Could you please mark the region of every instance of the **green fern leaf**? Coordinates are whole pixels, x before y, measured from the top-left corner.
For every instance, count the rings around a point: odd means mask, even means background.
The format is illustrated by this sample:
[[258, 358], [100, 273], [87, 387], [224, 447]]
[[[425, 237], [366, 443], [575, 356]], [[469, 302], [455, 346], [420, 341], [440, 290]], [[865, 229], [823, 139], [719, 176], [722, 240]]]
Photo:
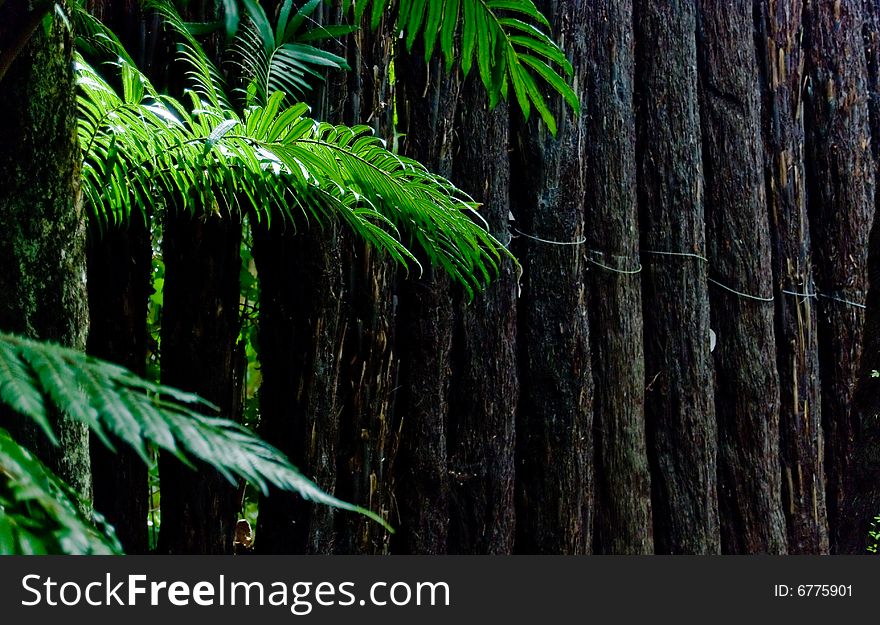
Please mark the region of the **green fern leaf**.
[[71, 555], [109, 555], [123, 552], [114, 532], [97, 513], [88, 518], [81, 510], [84, 506], [68, 487], [26, 449], [16, 442], [5, 429], [0, 428], [0, 527], [0, 555], [66, 554]]

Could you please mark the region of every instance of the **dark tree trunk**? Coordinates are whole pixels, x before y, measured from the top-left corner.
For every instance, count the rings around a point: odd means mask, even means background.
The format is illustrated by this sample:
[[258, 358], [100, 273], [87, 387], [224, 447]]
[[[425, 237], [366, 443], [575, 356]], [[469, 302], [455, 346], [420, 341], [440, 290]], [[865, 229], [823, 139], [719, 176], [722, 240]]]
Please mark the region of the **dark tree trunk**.
[[585, 48], [581, 81], [585, 82], [583, 146], [586, 172], [586, 237], [591, 256], [588, 276], [595, 403], [595, 488], [594, 551], [605, 554], [644, 554], [654, 552], [650, 479], [645, 436], [644, 392], [645, 384], [641, 277], [638, 273], [639, 231], [636, 198], [636, 135], [634, 103], [634, 52], [632, 2], [598, 2], [585, 9]]
[[[400, 360], [399, 395], [396, 402], [396, 411], [400, 419], [400, 449], [396, 472], [396, 496], [399, 512], [399, 531], [392, 541], [393, 551], [410, 554], [442, 554], [447, 552], [449, 519], [449, 483], [447, 444], [447, 418], [449, 409], [450, 357], [453, 329], [452, 299], [447, 275], [433, 267], [422, 257], [424, 273], [420, 278], [412, 274], [401, 276], [397, 287], [399, 306], [395, 340]], [[444, 73], [437, 55], [427, 65], [418, 46], [412, 53], [396, 56], [395, 65], [400, 90], [398, 104], [400, 131], [404, 134], [403, 152], [440, 174], [448, 177], [451, 172], [452, 135], [460, 86], [457, 75]]]
[[[327, 492], [335, 490], [340, 402], [338, 388], [341, 359], [342, 267], [339, 224], [329, 221], [322, 227], [315, 223], [285, 223], [278, 216], [270, 229], [261, 223], [254, 227], [254, 254], [260, 281], [259, 355], [262, 378], [260, 390], [260, 435], [287, 454], [301, 470]], [[333, 554], [335, 540], [335, 510], [304, 501], [299, 496], [273, 490], [260, 501], [256, 548], [262, 553], [285, 554]], [[328, 77], [329, 85], [318, 90], [318, 95], [312, 104], [314, 113], [321, 120], [338, 121], [339, 100], [346, 90], [337, 88], [345, 76], [340, 72]], [[325, 5], [315, 17], [322, 23], [338, 22], [332, 7]]]
[[[0, 253], [0, 329], [85, 350], [88, 327], [85, 242], [85, 218], [80, 195], [80, 155], [76, 131], [76, 103], [72, 60], [73, 40], [62, 19], [55, 18], [47, 32], [40, 25], [36, 15], [36, 28], [0, 80], [0, 221], [3, 225]], [[88, 453], [88, 428], [58, 415], [55, 425], [61, 447], [55, 448], [20, 416], [3, 414], [3, 424], [87, 500], [91, 497], [91, 474]], [[14, 2], [0, 6], [0, 54], [9, 53], [35, 16], [37, 3]]]
[[695, 32], [696, 4], [679, 0], [662, 4], [649, 0], [635, 2], [638, 106], [638, 163], [642, 235], [646, 387], [646, 412], [648, 447], [652, 471], [652, 494], [655, 546], [659, 553], [716, 553], [719, 549], [718, 503], [716, 489], [717, 428], [712, 394], [713, 386], [706, 265], [694, 256], [705, 257], [703, 202], [703, 179], [697, 87]]
[[861, 0], [843, 0], [833, 3], [811, 0], [806, 3], [804, 24], [807, 80], [805, 91], [805, 111], [808, 215], [814, 247], [816, 286], [818, 290], [819, 352], [822, 389], [822, 412], [824, 432], [829, 532], [833, 549], [845, 477], [850, 468], [849, 460], [853, 442], [853, 424], [850, 414], [850, 404], [859, 364], [864, 316], [862, 309], [867, 289], [866, 263], [869, 233], [874, 213], [874, 163], [870, 148], [871, 138], [867, 98], [867, 69], [862, 40], [863, 13]]
[[[150, 291], [151, 257], [152, 253], [148, 217], [137, 213], [124, 223], [92, 228], [88, 248], [88, 281], [90, 324], [91, 330], [88, 341], [88, 352], [97, 357], [121, 364], [139, 375], [145, 375], [147, 352], [147, 308]], [[147, 468], [137, 454], [123, 445], [119, 445], [115, 454], [93, 437], [90, 448], [95, 505], [114, 527], [126, 553], [146, 553], [149, 547], [148, 528], [146, 522], [149, 511], [149, 496]], [[144, 67], [147, 36], [139, 3], [134, 0], [95, 0], [88, 3], [89, 12], [112, 29], [140, 65]]]
[[[587, 308], [586, 257], [583, 245], [576, 244], [584, 234], [584, 195], [586, 172], [581, 165], [586, 141], [585, 118], [575, 116], [558, 96], [552, 106], [559, 127], [556, 139], [537, 118], [527, 123], [517, 116], [518, 161], [514, 165], [511, 196], [516, 223], [524, 230], [518, 250], [524, 270], [522, 297], [519, 304], [521, 383], [516, 429], [516, 548], [519, 553], [586, 554], [592, 550], [592, 486], [593, 480], [592, 411], [593, 396]], [[555, 39], [566, 43], [566, 53], [576, 66], [575, 84], [586, 88], [586, 16], [594, 10], [581, 2], [544, 2], [540, 7], [554, 26]], [[495, 227], [503, 238], [503, 214]]]
[[[198, 394], [219, 407], [223, 417], [235, 420], [239, 418], [242, 358], [235, 348], [239, 333], [239, 292], [241, 224], [236, 216], [191, 216], [187, 214], [168, 215], [164, 236], [165, 281], [161, 336], [161, 375], [163, 383]], [[235, 524], [241, 503], [237, 498], [237, 488], [208, 466], [197, 464], [198, 471], [191, 470], [171, 455], [161, 454], [159, 467], [161, 484], [162, 522], [158, 548], [160, 553], [189, 554], [231, 554]]]
[[[875, 378], [873, 372], [880, 370], [880, 360], [877, 356], [880, 348], [880, 226], [875, 218], [869, 241], [868, 272], [868, 292], [859, 377], [851, 406], [851, 421], [853, 429], [853, 442], [850, 459], [850, 466], [841, 495], [842, 502], [835, 533], [836, 551], [842, 553], [865, 554], [872, 522], [880, 510], [880, 428], [876, 424], [880, 423], [880, 378]], [[870, 116], [871, 142], [875, 173], [880, 159], [880, 6], [873, 0], [865, 0], [863, 4], [865, 20], [863, 31], [863, 38], [868, 74], [868, 107]], [[875, 208], [879, 198], [875, 196]]]
[[869, 538], [869, 530], [877, 531], [880, 523], [873, 521], [880, 512], [880, 376], [876, 376], [880, 368], [880, 223], [875, 222], [871, 232], [868, 265], [870, 289], [868, 293], [864, 332], [864, 341], [860, 373], [852, 405], [853, 433], [853, 444], [850, 459], [850, 469], [847, 474], [836, 536], [836, 551], [840, 553], [865, 554], [869, 544], [874, 545], [877, 541]]
[[[88, 283], [90, 326], [88, 351], [91, 355], [120, 364], [141, 376], [146, 373], [147, 335], [147, 314], [152, 254], [150, 235], [142, 215], [133, 215], [127, 225], [111, 226], [102, 232], [93, 227], [88, 249]], [[90, 441], [95, 506], [114, 527], [126, 553], [146, 553], [149, 547], [147, 520], [149, 505], [147, 467], [136, 453], [123, 445], [118, 445], [116, 454], [94, 438]]]
[[864, 21], [862, 33], [864, 52], [866, 57], [868, 106], [872, 142], [871, 143], [872, 153], [876, 164], [880, 158], [880, 145], [877, 140], [880, 136], [880, 4], [873, 0], [863, 0]]
[[802, 83], [804, 78], [801, 36], [801, 2], [783, 2], [773, 5], [773, 12], [762, 2], [756, 2], [757, 40], [764, 100], [764, 144], [768, 210], [773, 237], [773, 272], [777, 296], [775, 329], [780, 390], [780, 447], [783, 511], [786, 517], [788, 553], [815, 553], [827, 550], [823, 446], [819, 375], [817, 314], [815, 300], [809, 295], [815, 292], [812, 264], [811, 239], [806, 211]]
[[[164, 301], [161, 323], [161, 377], [162, 383], [196, 393], [219, 407], [221, 417], [238, 421], [241, 411], [245, 356], [237, 346], [240, 330], [239, 320], [242, 222], [237, 212], [212, 213], [200, 205], [194, 214], [169, 207], [163, 234], [163, 256], [165, 263]], [[232, 554], [234, 531], [241, 504], [240, 490], [207, 465], [196, 463], [197, 471], [191, 470], [169, 454], [162, 453], [159, 460], [162, 524], [158, 547], [160, 553], [187, 554]], [[183, 13], [185, 20], [208, 21], [216, 15], [216, 5], [209, 0], [190, 2]], [[172, 94], [180, 91], [185, 83], [181, 74], [174, 72], [169, 78]], [[219, 57], [219, 38], [215, 37], [206, 48], [215, 59]]]
[[[396, 271], [390, 260], [347, 232], [343, 239], [343, 259], [347, 314], [343, 328], [344, 340], [342, 353], [340, 435], [337, 496], [369, 508], [388, 519], [392, 518], [394, 503], [393, 465], [398, 441], [397, 426], [393, 419], [394, 391], [398, 384], [394, 338], [395, 300], [393, 288]], [[349, 124], [370, 124], [379, 136], [389, 140], [393, 127], [393, 94], [389, 74], [393, 37], [390, 24], [385, 22], [374, 32], [366, 24], [354, 35], [349, 54], [350, 73], [343, 122]], [[337, 515], [337, 552], [347, 554], [378, 554], [387, 552], [390, 536], [380, 525], [360, 515]]]
[[717, 338], [714, 357], [716, 375], [715, 402], [718, 427], [718, 482], [722, 551], [735, 554], [786, 552], [785, 522], [781, 505], [781, 476], [779, 462], [779, 382], [776, 364], [772, 287], [770, 233], [763, 173], [760, 86], [755, 45], [752, 0], [698, 1], [698, 62], [701, 111], [703, 164], [706, 183], [706, 231], [712, 277], [717, 281], [711, 291], [711, 324]]
[[[254, 255], [261, 283], [259, 339], [262, 380], [260, 392], [261, 423], [260, 434], [290, 457], [292, 461], [323, 489], [332, 493], [336, 477], [335, 451], [338, 438], [336, 392], [339, 369], [339, 338], [340, 296], [342, 273], [335, 223], [330, 222], [324, 227], [301, 225], [298, 233], [291, 223], [284, 232], [282, 222], [275, 222], [271, 233], [262, 225], [255, 227]], [[269, 497], [261, 499], [257, 530], [258, 546], [262, 553], [284, 554], [307, 553], [333, 553], [333, 509], [305, 502], [298, 496], [273, 490]]]
[[[451, 482], [449, 552], [465, 554], [508, 554], [513, 550], [515, 534], [514, 492], [515, 420], [519, 392], [516, 365], [516, 309], [517, 287], [516, 270], [512, 262], [504, 260], [498, 276], [488, 288], [469, 302], [459, 292], [452, 352], [452, 370], [448, 430], [448, 451]], [[509, 123], [507, 105], [500, 105], [490, 112], [483, 86], [474, 75], [463, 84], [456, 131], [459, 141], [454, 158], [453, 181], [483, 205], [480, 212], [493, 234], [503, 242], [508, 241], [509, 193], [510, 176], [508, 150]]]

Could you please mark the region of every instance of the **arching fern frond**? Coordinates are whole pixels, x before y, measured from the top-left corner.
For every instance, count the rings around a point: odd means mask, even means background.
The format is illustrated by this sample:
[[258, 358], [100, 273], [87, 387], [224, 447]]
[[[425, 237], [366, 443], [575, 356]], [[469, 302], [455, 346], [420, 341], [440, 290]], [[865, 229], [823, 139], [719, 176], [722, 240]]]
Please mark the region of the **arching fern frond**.
[[8, 431], [0, 428], [0, 555], [31, 555], [54, 554], [81, 555], [109, 555], [121, 553], [122, 549], [112, 528], [97, 514], [90, 517], [83, 514], [77, 496], [41, 462], [12, 438]]
[[[298, 471], [281, 452], [258, 438], [240, 424], [208, 415], [214, 407], [197, 396], [143, 380], [124, 368], [57, 345], [29, 340], [14, 335], [0, 334], [0, 370], [13, 373], [0, 386], [0, 401], [23, 416], [32, 419], [53, 441], [56, 437], [45, 414], [50, 407], [87, 426], [112, 450], [108, 434], [113, 434], [147, 461], [146, 443], [174, 454], [184, 462], [199, 460], [213, 467], [234, 483], [239, 479], [246, 480], [266, 494], [270, 485], [285, 491], [297, 493], [306, 500], [363, 514], [387, 527], [387, 522], [373, 512], [342, 501], [323, 491]], [[8, 471], [0, 464], [0, 478], [15, 482], [0, 489], [0, 496], [9, 489], [16, 492], [24, 488], [22, 481], [38, 475], [34, 466], [27, 465], [28, 471], [18, 470], [28, 458], [15, 455], [14, 445], [9, 443], [8, 459], [0, 455], [0, 463], [6, 462], [13, 468]], [[47, 481], [47, 492], [54, 493]]]
[[430, 261], [443, 267], [470, 292], [482, 286], [496, 269], [499, 257], [509, 252], [493, 237], [468, 217], [477, 205], [444, 178], [433, 174], [420, 164], [389, 152], [368, 128], [335, 127], [308, 119], [306, 105], [284, 106], [284, 94], [276, 91], [263, 106], [251, 106], [242, 116], [225, 104], [221, 89], [210, 80], [211, 66], [194, 40], [184, 46], [195, 65], [192, 74], [205, 82], [198, 94], [190, 91], [188, 105], [158, 94], [140, 72], [123, 57], [116, 61], [121, 94], [80, 57], [77, 62], [84, 189], [94, 217], [101, 221], [125, 221], [133, 204], [143, 212], [164, 210], [160, 203], [169, 201], [187, 210], [256, 211], [255, 219], [270, 219], [300, 212], [313, 219], [339, 218], [357, 234], [404, 264], [417, 263], [407, 245], [421, 245]]
[[488, 93], [491, 107], [508, 98], [511, 87], [524, 116], [528, 119], [533, 106], [555, 137], [557, 129], [556, 121], [546, 101], [543, 89], [548, 88], [560, 95], [576, 113], [581, 109], [578, 98], [568, 82], [574, 71], [563, 51], [549, 35], [550, 24], [531, 0], [356, 0], [344, 0], [346, 10], [352, 9], [357, 24], [368, 13], [373, 30], [385, 19], [393, 19], [397, 30], [402, 33], [407, 49], [411, 50], [417, 38], [423, 39], [426, 58], [430, 58], [438, 46], [445, 58], [447, 69], [451, 69], [457, 61], [466, 76], [475, 66]]

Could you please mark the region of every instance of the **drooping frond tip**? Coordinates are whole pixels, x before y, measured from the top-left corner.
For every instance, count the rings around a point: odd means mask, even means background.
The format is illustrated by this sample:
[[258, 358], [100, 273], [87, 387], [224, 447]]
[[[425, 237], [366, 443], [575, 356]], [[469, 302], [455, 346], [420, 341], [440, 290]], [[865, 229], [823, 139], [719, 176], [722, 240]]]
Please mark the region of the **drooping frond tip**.
[[580, 111], [580, 100], [569, 83], [573, 73], [573, 67], [565, 53], [549, 34], [551, 25], [531, 0], [365, 0], [354, 2], [347, 0], [344, 4], [348, 10], [352, 9], [357, 24], [370, 10], [370, 26], [376, 30], [384, 18], [394, 20], [396, 32], [401, 32], [407, 49], [411, 51], [415, 42], [421, 34], [426, 58], [430, 58], [438, 47], [445, 60], [447, 71], [458, 64], [466, 77], [475, 66], [488, 93], [491, 107], [508, 98], [511, 85], [518, 104], [527, 120], [533, 107], [555, 137], [557, 130], [557, 122], [547, 102], [547, 90], [560, 96], [577, 115]]

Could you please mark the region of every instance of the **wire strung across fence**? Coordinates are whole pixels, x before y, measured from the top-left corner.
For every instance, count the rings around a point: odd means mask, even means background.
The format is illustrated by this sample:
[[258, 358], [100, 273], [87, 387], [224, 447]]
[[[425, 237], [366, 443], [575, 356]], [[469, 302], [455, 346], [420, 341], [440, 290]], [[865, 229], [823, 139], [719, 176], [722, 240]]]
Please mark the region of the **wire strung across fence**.
[[[637, 265], [635, 269], [624, 269], [616, 268], [592, 258], [586, 258], [590, 264], [606, 271], [622, 275], [632, 276], [643, 273], [643, 265], [637, 260], [627, 256], [610, 254], [597, 250], [585, 248], [588, 254], [605, 258], [609, 257], [633, 261]], [[788, 296], [812, 299], [825, 299], [860, 309], [866, 309], [866, 305], [852, 300], [821, 292], [805, 293], [782, 289], [781, 293]], [[764, 297], [743, 292], [713, 278], [707, 277], [708, 282], [732, 294], [742, 298], [763, 303], [772, 303], [776, 302], [776, 296]], [[542, 244], [561, 246], [578, 246], [585, 245], [587, 241], [586, 236], [574, 241], [556, 241], [540, 237], [523, 232], [516, 228], [511, 228], [515, 234]], [[695, 253], [652, 250], [641, 250], [639, 254], [666, 257], [692, 258], [710, 266], [710, 261], [706, 257]]]

